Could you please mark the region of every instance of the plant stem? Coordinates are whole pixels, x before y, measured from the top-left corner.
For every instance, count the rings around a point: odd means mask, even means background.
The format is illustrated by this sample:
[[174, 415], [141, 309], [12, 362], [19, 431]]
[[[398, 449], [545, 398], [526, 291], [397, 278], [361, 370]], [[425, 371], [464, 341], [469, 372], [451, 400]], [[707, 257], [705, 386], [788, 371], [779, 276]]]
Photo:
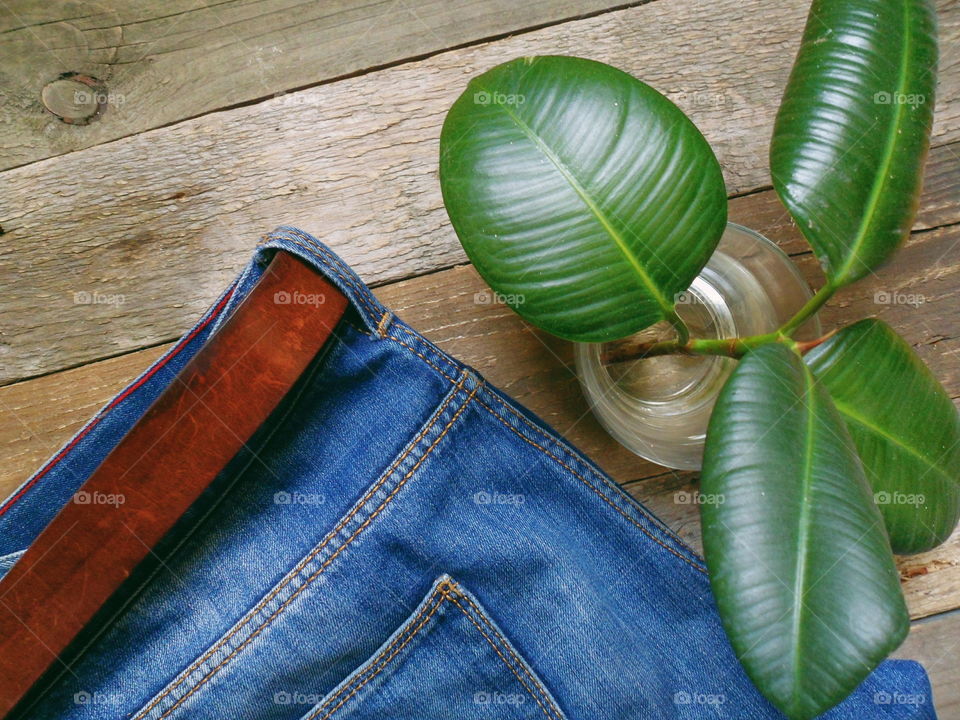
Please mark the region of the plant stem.
[[808, 341], [796, 341], [779, 331], [741, 338], [703, 339], [689, 339], [684, 343], [674, 340], [640, 344], [625, 344], [619, 347], [615, 346], [605, 352], [603, 360], [605, 364], [673, 354], [726, 356], [739, 359], [749, 351], [761, 345], [773, 342], [783, 343], [798, 353], [803, 354], [832, 337], [838, 331], [834, 330], [821, 337]]
[[769, 333], [741, 338], [702, 339], [690, 338], [688, 327], [675, 312], [666, 319], [675, 328], [677, 335], [676, 339], [651, 343], [637, 344], [624, 343], [621, 347], [612, 348], [605, 353], [604, 362], [609, 363], [674, 354], [723, 356], [740, 358], [753, 348], [772, 342], [781, 342], [800, 354], [805, 353], [831, 337], [834, 331], [814, 340], [801, 342], [795, 341], [790, 336], [812, 316], [832, 297], [837, 287], [828, 282], [790, 319], [777, 330]]
[[672, 354], [703, 355], [711, 355], [726, 356], [738, 358], [743, 356], [749, 350], [759, 345], [778, 340], [781, 336], [775, 332], [766, 334], [741, 338], [701, 339], [690, 339], [683, 343], [676, 340], [658, 342], [636, 348], [638, 352], [637, 357], [651, 357]]
[[677, 335], [676, 341], [680, 346], [689, 342], [689, 330], [684, 321], [683, 321], [675, 311], [665, 319], [675, 328]]
[[779, 333], [789, 337], [805, 322], [817, 312], [831, 297], [838, 288], [829, 282], [817, 291], [811, 298], [792, 318], [779, 328]]

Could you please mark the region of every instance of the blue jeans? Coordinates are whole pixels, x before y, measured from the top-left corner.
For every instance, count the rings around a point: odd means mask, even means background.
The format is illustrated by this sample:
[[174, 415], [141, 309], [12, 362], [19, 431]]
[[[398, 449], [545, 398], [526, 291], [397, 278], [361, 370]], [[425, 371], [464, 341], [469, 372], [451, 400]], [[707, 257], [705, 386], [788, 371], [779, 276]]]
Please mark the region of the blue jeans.
[[[88, 720], [324, 719], [391, 720], [710, 718], [780, 718], [742, 671], [721, 628], [701, 558], [549, 427], [393, 316], [328, 248], [295, 228], [282, 228], [267, 237], [244, 272], [184, 338], [98, 414], [0, 509], [0, 568], [9, 567], [256, 281], [274, 249], [286, 249], [313, 264], [347, 295], [352, 305], [330, 340], [277, 410], [67, 653], [68, 668], [47, 678], [24, 717]], [[847, 701], [823, 716], [832, 720], [935, 718], [926, 672], [913, 661], [885, 661]]]

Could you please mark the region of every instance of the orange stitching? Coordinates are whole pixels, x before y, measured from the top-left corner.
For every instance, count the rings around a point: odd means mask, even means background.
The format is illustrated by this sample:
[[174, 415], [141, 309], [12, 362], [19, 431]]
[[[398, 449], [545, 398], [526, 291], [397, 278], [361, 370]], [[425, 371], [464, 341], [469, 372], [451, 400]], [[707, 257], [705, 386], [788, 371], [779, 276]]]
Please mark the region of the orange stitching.
[[368, 296], [369, 290], [358, 285], [326, 256], [329, 251], [308, 235], [301, 232], [291, 232], [298, 240], [289, 236], [285, 238], [311, 253], [325, 265], [334, 272], [357, 293], [358, 300], [362, 301], [367, 311], [371, 316], [375, 316], [377, 313]]
[[190, 675], [194, 672], [247, 625], [254, 620], [256, 615], [290, 583], [335, 537], [362, 509], [369, 500], [387, 481], [396, 468], [414, 451], [423, 438], [434, 426], [453, 399], [459, 392], [467, 376], [464, 375], [426, 425], [421, 430], [403, 454], [396, 459], [378, 481], [371, 486], [352, 511], [342, 519], [328, 536], [290, 571], [284, 579], [262, 600], [255, 607], [240, 624], [221, 639], [182, 674], [182, 679], [175, 682], [145, 708], [139, 712], [133, 720], [140, 720], [168, 695], [188, 680]]
[[481, 386], [479, 385], [472, 390], [463, 403], [438, 436], [382, 503], [326, 561], [311, 575], [255, 630], [236, 648], [222, 660], [173, 705], [160, 716], [158, 720], [163, 720], [202, 686], [227, 663], [253, 640], [325, 570], [379, 514], [400, 490], [446, 434], [453, 424], [468, 406]]
[[[321, 719], [326, 720], [386, 668], [389, 664], [420, 631], [449, 597], [451, 586], [446, 580], [438, 589], [439, 594], [436, 603], [415, 629], [404, 638], [404, 634], [400, 635], [372, 661], [369, 667], [354, 680], [354, 683], [365, 674], [374, 671], [357, 686]], [[322, 712], [350, 686], [346, 685], [303, 720], [313, 720]], [[418, 615], [407, 622], [408, 626], [419, 619], [426, 611], [428, 606], [425, 606]], [[398, 647], [384, 660], [384, 656], [394, 648], [402, 638], [404, 642]]]
[[399, 344], [407, 349], [407, 350], [421, 358], [422, 360], [448, 380], [453, 381], [452, 378], [426, 357], [415, 349], [398, 338], [387, 336], [387, 338]]
[[394, 314], [388, 310], [385, 310], [382, 315], [380, 320], [376, 328], [376, 336], [383, 338], [386, 326]]
[[514, 653], [509, 644], [503, 636], [478, 606], [474, 603], [472, 599], [461, 591], [458, 595], [467, 601], [476, 614], [487, 627], [493, 635], [497, 637], [503, 647], [510, 655], [531, 682], [538, 688], [542, 695], [547, 698], [548, 694], [542, 684], [530, 671], [522, 660]]
[[[357, 293], [358, 299], [362, 301], [367, 311], [372, 315], [376, 315], [377, 311], [373, 307], [368, 296], [370, 291], [358, 286], [324, 255], [320, 251], [324, 250], [321, 246], [314, 243], [307, 235], [298, 233], [296, 236], [307, 243], [284, 235], [284, 239], [288, 240], [311, 254], [332, 271]], [[377, 335], [391, 339], [409, 350], [450, 381], [455, 382], [453, 378], [415, 349], [398, 338], [382, 335], [384, 321], [393, 314], [387, 309], [382, 315], [376, 329]], [[401, 329], [412, 336], [420, 339], [419, 335], [400, 325]], [[366, 333], [374, 337], [373, 333]]]
[[[491, 398], [492, 397], [514, 416], [546, 440], [554, 440], [545, 431], [534, 424], [523, 415], [513, 408], [504, 400], [495, 393], [490, 393]], [[674, 533], [660, 521], [646, 513], [650, 520], [654, 522], [677, 542], [681, 545], [685, 544], [681, 538]], [[600, 478], [609, 486], [614, 484], [604, 478]], [[615, 487], [611, 487], [615, 491], [620, 488]], [[491, 408], [485, 406], [488, 410], [493, 412]], [[699, 569], [703, 570], [699, 567], [694, 565]]]
[[282, 239], [288, 241], [302, 248], [319, 260], [324, 265], [339, 277], [353, 290], [357, 293], [358, 298], [364, 305], [366, 311], [371, 315], [377, 315], [376, 311], [372, 307], [363, 290], [357, 287], [355, 283], [317, 251], [321, 249], [319, 245], [307, 244], [303, 241], [309, 242], [306, 235], [297, 232], [296, 238], [288, 235], [274, 236], [269, 240]]
[[[412, 330], [403, 324], [399, 324], [397, 327], [411, 337], [424, 343], [430, 345], [429, 341], [420, 334]], [[460, 370], [456, 363], [443, 356], [443, 352], [438, 350], [437, 354], [439, 358], [444, 360], [449, 366], [455, 370]], [[449, 376], [445, 374], [435, 366], [433, 367], [450, 380]], [[406, 345], [397, 338], [391, 338], [409, 348], [410, 346]]]
[[[408, 627], [419, 620], [419, 624], [412, 630], [401, 634], [372, 660], [364, 671], [354, 679], [355, 684], [363, 675], [368, 675], [320, 719], [327, 720], [371, 681], [380, 674], [429, 621], [446, 600], [454, 603], [487, 641], [507, 667], [531, 696], [550, 720], [563, 720], [559, 710], [550, 700], [542, 686], [506, 644], [502, 635], [494, 628], [472, 600], [460, 591], [455, 582], [445, 582], [436, 590], [439, 595], [435, 604], [431, 608], [428, 604], [413, 618], [406, 623]], [[480, 626], [468, 610], [459, 603], [458, 597], [467, 601], [482, 620], [487, 625], [514, 660], [543, 696], [543, 700], [530, 688], [503, 654], [498, 646]], [[348, 684], [327, 700], [303, 720], [314, 720], [335, 700], [347, 690]], [[549, 709], [543, 704], [544, 700], [550, 705]]]
[[[554, 712], [553, 717], [548, 711], [534, 691], [530, 689], [516, 670], [503, 655], [501, 651], [493, 641], [483, 630], [472, 616], [459, 602], [455, 597], [449, 594], [448, 599], [456, 605], [464, 614], [487, 641], [504, 663], [511, 671], [524, 688], [535, 700], [548, 719], [562, 720], [558, 710], [552, 707], [551, 708]], [[460, 597], [465, 597], [461, 593]]]
[[[704, 569], [673, 548], [666, 544], [628, 514], [602, 492], [568, 464], [534, 441], [526, 437], [508, 423], [494, 410], [480, 399], [476, 401], [509, 429], [526, 442], [534, 446], [564, 467], [594, 492], [605, 502], [655, 542], [669, 552], [704, 574]], [[506, 404], [500, 401], [504, 405], [512, 411]]]

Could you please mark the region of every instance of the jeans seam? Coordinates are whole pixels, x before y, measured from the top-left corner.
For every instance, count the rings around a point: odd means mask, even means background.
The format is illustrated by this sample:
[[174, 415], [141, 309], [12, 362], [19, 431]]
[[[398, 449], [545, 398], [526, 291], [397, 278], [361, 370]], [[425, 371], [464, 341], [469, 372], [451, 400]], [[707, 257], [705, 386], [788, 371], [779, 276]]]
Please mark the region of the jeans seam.
[[[374, 338], [387, 338], [399, 344], [420, 358], [449, 381], [456, 381], [425, 356], [410, 345], [387, 333], [393, 325], [391, 321], [395, 316], [392, 312], [385, 308], [378, 312], [374, 306], [371, 292], [364, 286], [360, 286], [332, 259], [327, 256], [328, 251], [308, 235], [291, 228], [284, 238], [305, 250], [317, 259], [321, 264], [334, 273], [347, 285], [352, 289], [367, 315], [369, 322], [374, 325], [374, 331], [365, 333]], [[400, 329], [419, 340], [423, 340], [420, 335], [401, 324], [396, 324]], [[455, 363], [449, 363], [453, 369], [459, 370]]]
[[[155, 698], [134, 716], [133, 720], [142, 720], [162, 701], [187, 683], [192, 675], [245, 628], [253, 622], [258, 614], [285, 588], [295, 582], [298, 574], [334, 540], [338, 534], [356, 517], [407, 457], [419, 447], [428, 432], [435, 426], [454, 398], [460, 395], [468, 375], [464, 373], [459, 382], [403, 454], [392, 463], [389, 470], [381, 475], [377, 482], [366, 491], [363, 498], [311, 552], [248, 613], [245, 619], [229, 631], [184, 671]], [[478, 384], [467, 396], [439, 434], [413, 466], [401, 479], [388, 496], [367, 518], [355, 532], [326, 559], [319, 569], [305, 579], [279, 607], [220, 662], [210, 670], [157, 719], [167, 718], [176, 708], [195, 692], [279, 616], [281, 612], [335, 560], [388, 504], [430, 454], [475, 397], [482, 384]]]
[[[502, 635], [493, 628], [486, 617], [469, 598], [455, 587], [447, 598], [456, 605], [471, 622], [486, 640], [528, 693], [532, 696], [549, 720], [563, 720], [563, 716], [555, 705], [550, 699], [542, 685], [531, 674], [524, 664], [509, 647]], [[484, 632], [470, 612], [459, 603], [454, 594], [467, 601], [499, 641], [501, 646], [506, 650], [531, 681], [544, 700], [539, 699], [536, 693], [530, 689], [517, 671], [504, 656], [501, 650], [493, 640]], [[547, 702], [550, 707], [549, 712], [543, 701]]]
[[[704, 568], [657, 537], [647, 528], [632, 517], [616, 503], [569, 464], [549, 451], [544, 447], [524, 435], [506, 421], [490, 406], [478, 397], [476, 401], [483, 407], [496, 419], [511, 431], [526, 442], [536, 448], [559, 464], [578, 479], [618, 513], [641, 531], [649, 538], [666, 550], [700, 572], [705, 573]], [[490, 394], [516, 417], [535, 429], [542, 435], [548, 439], [541, 429], [537, 428], [494, 394]]]
[[[327, 720], [372, 680], [382, 672], [393, 659], [422, 630], [448, 597], [451, 590], [450, 582], [444, 582], [434, 593], [437, 601], [431, 606], [429, 602], [414, 617], [407, 621], [406, 625], [412, 625], [420, 620], [419, 624], [409, 633], [401, 634], [372, 660], [369, 668], [358, 676], [355, 681], [366, 675], [365, 679], [353, 688], [350, 693], [325, 714], [321, 720]], [[350, 685], [348, 685], [328, 699], [319, 707], [303, 720], [314, 720], [322, 712], [328, 708], [331, 703], [343, 694]], [[396, 647], [402, 639], [400, 646]]]
[[[540, 682], [535, 678], [511, 649], [503, 637], [490, 623], [473, 601], [461, 591], [455, 581], [447, 580], [435, 590], [436, 600], [435, 604], [428, 603], [412, 618], [406, 622], [407, 627], [418, 623], [411, 632], [401, 634], [369, 662], [369, 667], [354, 679], [353, 683], [344, 687], [302, 720], [316, 720], [323, 713], [321, 720], [328, 720], [364, 687], [381, 673], [403, 649], [423, 629], [445, 601], [449, 601], [458, 607], [463, 614], [490, 645], [505, 665], [535, 701], [549, 720], [563, 720], [563, 715], [552, 701]], [[459, 602], [458, 598], [466, 600], [497, 640], [497, 643], [486, 633], [471, 613]], [[517, 670], [504, 655], [501, 646], [511, 656], [533, 685], [534, 689], [528, 686]], [[327, 709], [337, 698], [342, 698], [333, 708]], [[352, 684], [352, 689], [345, 697], [341, 697]]]
[[[328, 251], [307, 234], [290, 227], [285, 238], [308, 252], [335, 274], [356, 293], [356, 299], [362, 304], [370, 322], [374, 323], [376, 317], [380, 315], [371, 299], [369, 290], [362, 286], [358, 286], [348, 272], [344, 272], [342, 268], [326, 255]], [[272, 239], [276, 235], [267, 237]]]

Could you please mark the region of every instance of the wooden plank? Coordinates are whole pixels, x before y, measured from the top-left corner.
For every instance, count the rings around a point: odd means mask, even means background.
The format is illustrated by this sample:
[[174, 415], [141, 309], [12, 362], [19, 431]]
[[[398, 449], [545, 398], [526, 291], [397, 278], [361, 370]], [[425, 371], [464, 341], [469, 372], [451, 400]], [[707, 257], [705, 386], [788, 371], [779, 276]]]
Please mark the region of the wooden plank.
[[[0, 256], [0, 284], [6, 292], [0, 316], [1, 383], [34, 376], [157, 343], [182, 332], [244, 262], [256, 235], [281, 223], [294, 223], [326, 240], [371, 283], [382, 283], [461, 263], [465, 258], [443, 210], [435, 171], [439, 130], [445, 111], [471, 76], [503, 60], [532, 53], [585, 53], [627, 69], [674, 97], [710, 138], [722, 162], [730, 192], [752, 190], [768, 184], [766, 152], [772, 121], [802, 27], [808, 0], [771, 3], [760, 0], [719, 0], [709, 3], [656, 2], [448, 53], [240, 108], [213, 114], [2, 173], [6, 191], [0, 198], [0, 224], [6, 233]], [[938, 144], [960, 141], [960, 72], [960, 3], [940, 1], [943, 43], [941, 85], [935, 132]], [[76, 304], [75, 295], [96, 293], [123, 304]]]
[[[694, 474], [668, 471], [634, 456], [610, 438], [589, 412], [574, 375], [570, 344], [530, 328], [506, 306], [488, 303], [488, 288], [470, 265], [379, 287], [377, 295], [401, 317], [544, 418], [600, 464], [693, 546], [700, 547], [697, 505], [689, 500], [696, 487]], [[894, 262], [869, 279], [842, 292], [824, 311], [825, 328], [875, 314], [890, 322], [914, 345], [954, 397], [960, 397], [960, 370], [955, 359], [960, 351], [960, 316], [954, 311], [960, 291], [960, 266], [955, 249], [960, 242], [960, 223], [914, 234]], [[90, 414], [155, 359], [161, 348], [151, 349], [0, 388], [0, 409], [9, 420], [0, 425], [0, 455], [9, 459], [0, 468], [0, 494], [6, 495], [75, 431]], [[901, 559], [900, 568], [912, 616], [922, 617], [960, 606], [960, 530], [946, 544], [929, 553]], [[876, 304], [874, 294], [880, 290], [924, 297], [921, 305]], [[797, 257], [798, 265], [811, 282], [818, 282], [819, 269], [809, 253]], [[788, 244], [789, 236], [779, 237], [775, 226], [754, 225]], [[760, 220], [762, 216], [749, 214], [744, 197], [741, 208], [747, 219]], [[767, 207], [762, 192], [748, 202]]]
[[[518, 3], [507, 0], [420, 0], [414, 4], [387, 0], [328, 0], [306, 3], [301, 0], [221, 0], [210, 4], [189, 0], [151, 0], [134, 3], [115, 2], [100, 4], [73, 0], [51, 3], [28, 0], [5, 0], [0, 20], [0, 63], [4, 101], [1, 109], [5, 134], [0, 149], [0, 170], [85, 148], [223, 108], [506, 33], [557, 22], [625, 4], [614, 0], [534, 0]], [[97, 92], [105, 93], [106, 111], [87, 125], [65, 124], [49, 111], [63, 106], [47, 97], [59, 77], [70, 72], [91, 76], [103, 81]], [[82, 85], [62, 83], [67, 93], [62, 103], [70, 106], [74, 89], [79, 93], [82, 105], [95, 109]]]
[[915, 660], [924, 665], [930, 679], [933, 691], [933, 704], [941, 720], [950, 720], [960, 717], [960, 684], [957, 680], [957, 658], [960, 653], [960, 611], [954, 611], [915, 621], [912, 625], [910, 634], [904, 643], [892, 656], [898, 658]]

